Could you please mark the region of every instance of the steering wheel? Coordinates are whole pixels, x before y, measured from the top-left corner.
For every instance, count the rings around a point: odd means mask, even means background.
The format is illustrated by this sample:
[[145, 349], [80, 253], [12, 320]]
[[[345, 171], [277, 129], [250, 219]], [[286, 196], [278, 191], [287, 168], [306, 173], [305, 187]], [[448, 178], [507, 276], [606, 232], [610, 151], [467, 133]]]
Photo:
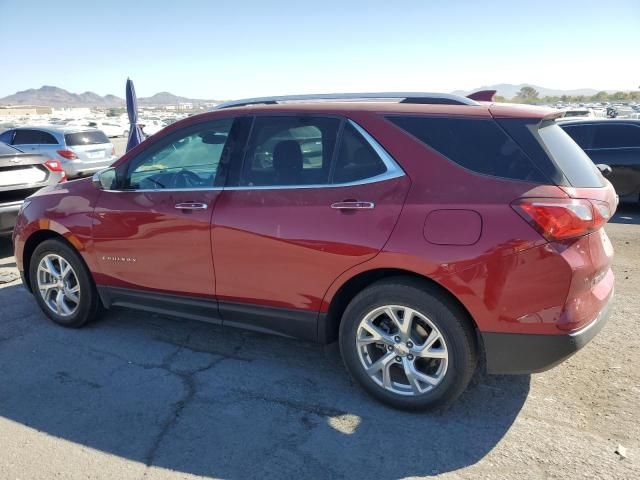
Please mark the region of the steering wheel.
[[180, 171], [173, 174], [171, 180], [171, 187], [176, 188], [195, 188], [200, 187], [202, 183], [202, 179], [198, 175], [191, 171], [184, 169]]

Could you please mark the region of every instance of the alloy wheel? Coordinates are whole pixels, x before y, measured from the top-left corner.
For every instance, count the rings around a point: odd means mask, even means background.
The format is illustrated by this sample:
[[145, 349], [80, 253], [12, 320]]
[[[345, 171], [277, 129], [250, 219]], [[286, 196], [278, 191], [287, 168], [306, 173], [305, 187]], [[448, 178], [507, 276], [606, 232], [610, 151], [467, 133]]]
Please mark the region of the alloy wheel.
[[78, 308], [80, 303], [80, 286], [76, 273], [68, 261], [61, 256], [56, 254], [47, 254], [40, 260], [37, 271], [37, 284], [39, 292], [44, 302], [51, 311], [62, 317], [68, 317], [74, 314]]
[[447, 371], [449, 354], [444, 337], [432, 321], [419, 312], [409, 307], [394, 305], [385, 305], [374, 309], [364, 316], [358, 326], [356, 337], [356, 345], [360, 362], [371, 379], [384, 389], [400, 395], [409, 396], [420, 395], [433, 389], [442, 381]]

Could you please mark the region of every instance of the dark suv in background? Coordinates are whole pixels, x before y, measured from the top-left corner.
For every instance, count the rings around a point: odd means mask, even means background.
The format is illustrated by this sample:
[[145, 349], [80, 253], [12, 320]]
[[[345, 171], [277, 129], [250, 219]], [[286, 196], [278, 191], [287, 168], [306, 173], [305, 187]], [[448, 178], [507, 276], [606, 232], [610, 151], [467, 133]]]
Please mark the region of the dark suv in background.
[[605, 164], [610, 166], [612, 171], [607, 177], [611, 182], [620, 198], [620, 202], [636, 203], [640, 202], [640, 120], [628, 119], [590, 119], [586, 120], [569, 120], [558, 123], [589, 156], [595, 164]]

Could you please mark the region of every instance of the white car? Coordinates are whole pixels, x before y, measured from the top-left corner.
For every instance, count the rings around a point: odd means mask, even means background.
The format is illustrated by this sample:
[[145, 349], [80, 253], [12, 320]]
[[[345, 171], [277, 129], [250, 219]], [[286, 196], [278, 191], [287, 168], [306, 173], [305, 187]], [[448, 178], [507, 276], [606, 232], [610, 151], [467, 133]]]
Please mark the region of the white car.
[[86, 126], [99, 129], [103, 131], [108, 137], [124, 137], [128, 132], [128, 126], [124, 126], [120, 124], [115, 122], [103, 121], [87, 121]]
[[155, 134], [167, 126], [167, 124], [160, 120], [140, 119], [138, 123], [142, 128], [143, 132], [146, 136], [150, 136]]

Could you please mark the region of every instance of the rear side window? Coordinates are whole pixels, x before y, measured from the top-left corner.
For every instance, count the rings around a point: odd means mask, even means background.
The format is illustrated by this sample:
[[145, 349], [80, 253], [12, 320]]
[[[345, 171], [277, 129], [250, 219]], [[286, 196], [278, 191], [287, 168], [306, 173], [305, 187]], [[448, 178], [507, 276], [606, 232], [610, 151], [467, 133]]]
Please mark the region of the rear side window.
[[109, 143], [109, 141], [105, 134], [101, 131], [88, 131], [84, 132], [80, 132], [76, 133], [65, 134], [65, 139], [66, 145], [71, 146], [93, 145], [98, 144], [104, 144]]
[[368, 142], [367, 143], [351, 124], [347, 123], [343, 131], [332, 180], [334, 184], [353, 182], [377, 176], [386, 173], [386, 167], [384, 163]]
[[457, 164], [475, 172], [492, 176], [539, 183], [547, 182], [548, 180], [516, 143], [506, 134], [494, 120], [444, 117], [389, 117], [389, 120]]
[[49, 133], [45, 132], [40, 132], [40, 139], [39, 143], [42, 144], [52, 144], [54, 145], [58, 143], [54, 136]]
[[600, 124], [595, 126], [595, 133], [594, 137], [593, 148], [621, 148], [640, 147], [640, 128], [634, 125], [626, 124], [613, 123], [608, 125]]
[[549, 124], [538, 129], [537, 133], [548, 154], [559, 168], [567, 179], [571, 186], [581, 188], [590, 188], [601, 187], [604, 185], [603, 178], [593, 163], [587, 155], [580, 147], [559, 125], [554, 122], [549, 122]]
[[244, 161], [240, 184], [250, 186], [285, 186], [327, 184], [329, 179], [330, 166], [335, 146], [340, 120], [335, 118], [304, 116], [261, 116], [255, 118], [251, 136]]

